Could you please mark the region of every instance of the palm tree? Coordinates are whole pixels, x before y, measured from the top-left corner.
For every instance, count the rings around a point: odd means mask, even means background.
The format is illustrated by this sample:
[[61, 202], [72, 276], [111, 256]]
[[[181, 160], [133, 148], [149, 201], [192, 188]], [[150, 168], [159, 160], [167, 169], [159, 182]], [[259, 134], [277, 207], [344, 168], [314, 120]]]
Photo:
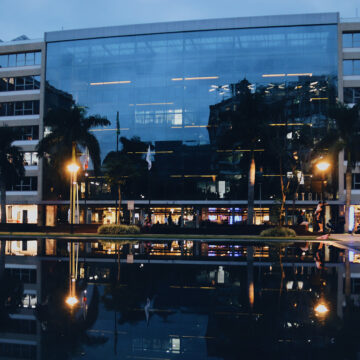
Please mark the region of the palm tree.
[[112, 186], [117, 188], [118, 201], [117, 220], [116, 218], [117, 223], [120, 223], [121, 205], [122, 196], [121, 195], [121, 186], [125, 184], [128, 179], [133, 177], [138, 174], [138, 170], [136, 165], [134, 162], [126, 153], [113, 151], [113, 152], [108, 153], [104, 160], [103, 165], [103, 173], [104, 171], [106, 181]]
[[247, 224], [253, 224], [254, 212], [254, 199], [255, 177], [256, 168], [255, 159], [255, 152], [258, 148], [263, 146], [264, 135], [267, 129], [267, 122], [269, 115], [269, 108], [263, 95], [259, 93], [251, 93], [251, 85], [245, 78], [238, 83], [232, 86], [233, 92], [232, 100], [234, 104], [234, 111], [226, 111], [221, 114], [222, 121], [229, 119], [231, 126], [229, 130], [225, 135], [223, 141], [227, 144], [231, 143], [241, 149], [245, 149], [250, 150], [248, 184], [248, 213]]
[[351, 199], [352, 170], [354, 169], [356, 162], [360, 160], [360, 151], [359, 147], [360, 141], [360, 124], [359, 105], [350, 108], [346, 105], [338, 102], [335, 107], [330, 110], [329, 115], [333, 123], [319, 144], [317, 148], [328, 148], [330, 153], [339, 154], [340, 151], [344, 151], [345, 158], [347, 162], [345, 179], [346, 187], [345, 216], [345, 232], [349, 232], [349, 211]]
[[20, 177], [24, 176], [25, 171], [24, 166], [23, 154], [19, 148], [11, 144], [19, 138], [16, 130], [10, 127], [0, 127], [0, 182], [1, 204], [1, 223], [6, 223], [6, 186], [12, 184], [17, 181]]
[[95, 136], [89, 131], [94, 127], [110, 125], [110, 121], [98, 115], [86, 116], [86, 108], [75, 105], [69, 109], [61, 108], [50, 109], [44, 120], [45, 126], [50, 128], [51, 132], [40, 141], [37, 147], [39, 157], [43, 157], [47, 154], [49, 154], [51, 168], [55, 169], [61, 179], [63, 179], [64, 175], [63, 167], [66, 162], [70, 160], [77, 147], [88, 148], [90, 157], [93, 163], [95, 174], [99, 171], [101, 162], [100, 157], [100, 146]]

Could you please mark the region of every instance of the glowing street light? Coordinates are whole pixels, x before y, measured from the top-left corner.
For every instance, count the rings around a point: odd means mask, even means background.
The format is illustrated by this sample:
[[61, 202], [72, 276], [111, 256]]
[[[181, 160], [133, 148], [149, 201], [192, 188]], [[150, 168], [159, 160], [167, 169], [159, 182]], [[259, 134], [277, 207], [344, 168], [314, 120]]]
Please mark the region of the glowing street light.
[[72, 163], [68, 165], [67, 168], [69, 172], [73, 174], [73, 173], [77, 173], [77, 171], [78, 171], [80, 167], [75, 163]]
[[323, 316], [321, 315], [326, 315], [329, 311], [328, 307], [323, 303], [319, 303], [315, 308], [314, 310], [315, 310], [316, 315]]
[[67, 297], [66, 301], [65, 301], [67, 305], [69, 305], [71, 307], [75, 306], [79, 301], [75, 296], [71, 296]]
[[322, 172], [327, 170], [330, 166], [330, 163], [326, 161], [323, 160], [319, 162], [316, 165], [316, 166], [318, 169], [318, 170], [322, 171]]

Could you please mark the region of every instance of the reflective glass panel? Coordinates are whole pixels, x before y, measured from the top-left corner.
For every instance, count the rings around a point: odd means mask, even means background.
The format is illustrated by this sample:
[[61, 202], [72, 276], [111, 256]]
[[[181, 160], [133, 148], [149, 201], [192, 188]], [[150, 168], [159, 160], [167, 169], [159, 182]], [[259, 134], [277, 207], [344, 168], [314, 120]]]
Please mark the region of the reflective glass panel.
[[[120, 136], [130, 139], [136, 136], [144, 143], [150, 143], [154, 146], [153, 165], [157, 172], [152, 189], [155, 198], [177, 198], [220, 199], [243, 198], [247, 191], [247, 162], [246, 153], [230, 152], [235, 143], [227, 144], [224, 150], [218, 148], [221, 132], [219, 123], [222, 113], [236, 108], [236, 96], [240, 81], [246, 77], [253, 92], [260, 91], [268, 96], [285, 98], [289, 92], [294, 97], [292, 115], [299, 122], [324, 123], [324, 112], [337, 81], [337, 26], [333, 25], [240, 29], [130, 36], [49, 43], [47, 47], [47, 106], [52, 108], [57, 105], [70, 106], [73, 102], [87, 107], [89, 114], [98, 114], [111, 120], [111, 126], [105, 129], [99, 128], [93, 131], [100, 143], [102, 159], [116, 147], [116, 115], [119, 111], [120, 127]], [[141, 186], [133, 187], [131, 195], [140, 198]], [[269, 192], [278, 185], [268, 186], [264, 191]], [[301, 89], [299, 95], [295, 95], [294, 89]]]

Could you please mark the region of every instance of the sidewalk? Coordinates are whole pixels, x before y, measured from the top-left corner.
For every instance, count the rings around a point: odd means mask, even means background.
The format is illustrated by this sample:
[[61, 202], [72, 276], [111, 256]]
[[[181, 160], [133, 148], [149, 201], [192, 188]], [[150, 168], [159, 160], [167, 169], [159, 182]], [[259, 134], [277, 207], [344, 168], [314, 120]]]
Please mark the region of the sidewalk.
[[348, 248], [357, 252], [360, 252], [360, 234], [353, 234], [355, 235], [349, 234], [331, 234], [328, 239], [331, 242], [336, 241], [338, 245]]

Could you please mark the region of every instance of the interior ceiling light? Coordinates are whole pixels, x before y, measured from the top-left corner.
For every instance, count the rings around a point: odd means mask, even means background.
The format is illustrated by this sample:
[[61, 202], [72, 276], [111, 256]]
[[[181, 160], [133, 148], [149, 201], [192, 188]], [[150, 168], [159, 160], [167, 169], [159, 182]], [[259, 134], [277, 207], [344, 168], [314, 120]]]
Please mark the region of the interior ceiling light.
[[262, 77], [277, 77], [294, 76], [311, 76], [314, 74], [310, 73], [292, 73], [284, 74], [286, 73], [281, 73], [279, 74], [263, 74]]
[[177, 78], [173, 78], [170, 80], [174, 81], [178, 81], [187, 80], [185, 81], [194, 80], [208, 80], [217, 79], [220, 77], [218, 76], [208, 76], [204, 77], [188, 77], [182, 78], [184, 77]]
[[112, 81], [110, 82], [94, 82], [89, 84], [92, 86], [106, 85], [121, 84], [128, 84], [132, 82], [130, 81]]
[[[136, 104], [136, 106], [149, 106], [164, 105], [171, 105], [175, 103], [171, 102], [160, 102], [158, 103], [148, 103]], [[133, 106], [133, 104], [130, 104], [130, 106]]]

